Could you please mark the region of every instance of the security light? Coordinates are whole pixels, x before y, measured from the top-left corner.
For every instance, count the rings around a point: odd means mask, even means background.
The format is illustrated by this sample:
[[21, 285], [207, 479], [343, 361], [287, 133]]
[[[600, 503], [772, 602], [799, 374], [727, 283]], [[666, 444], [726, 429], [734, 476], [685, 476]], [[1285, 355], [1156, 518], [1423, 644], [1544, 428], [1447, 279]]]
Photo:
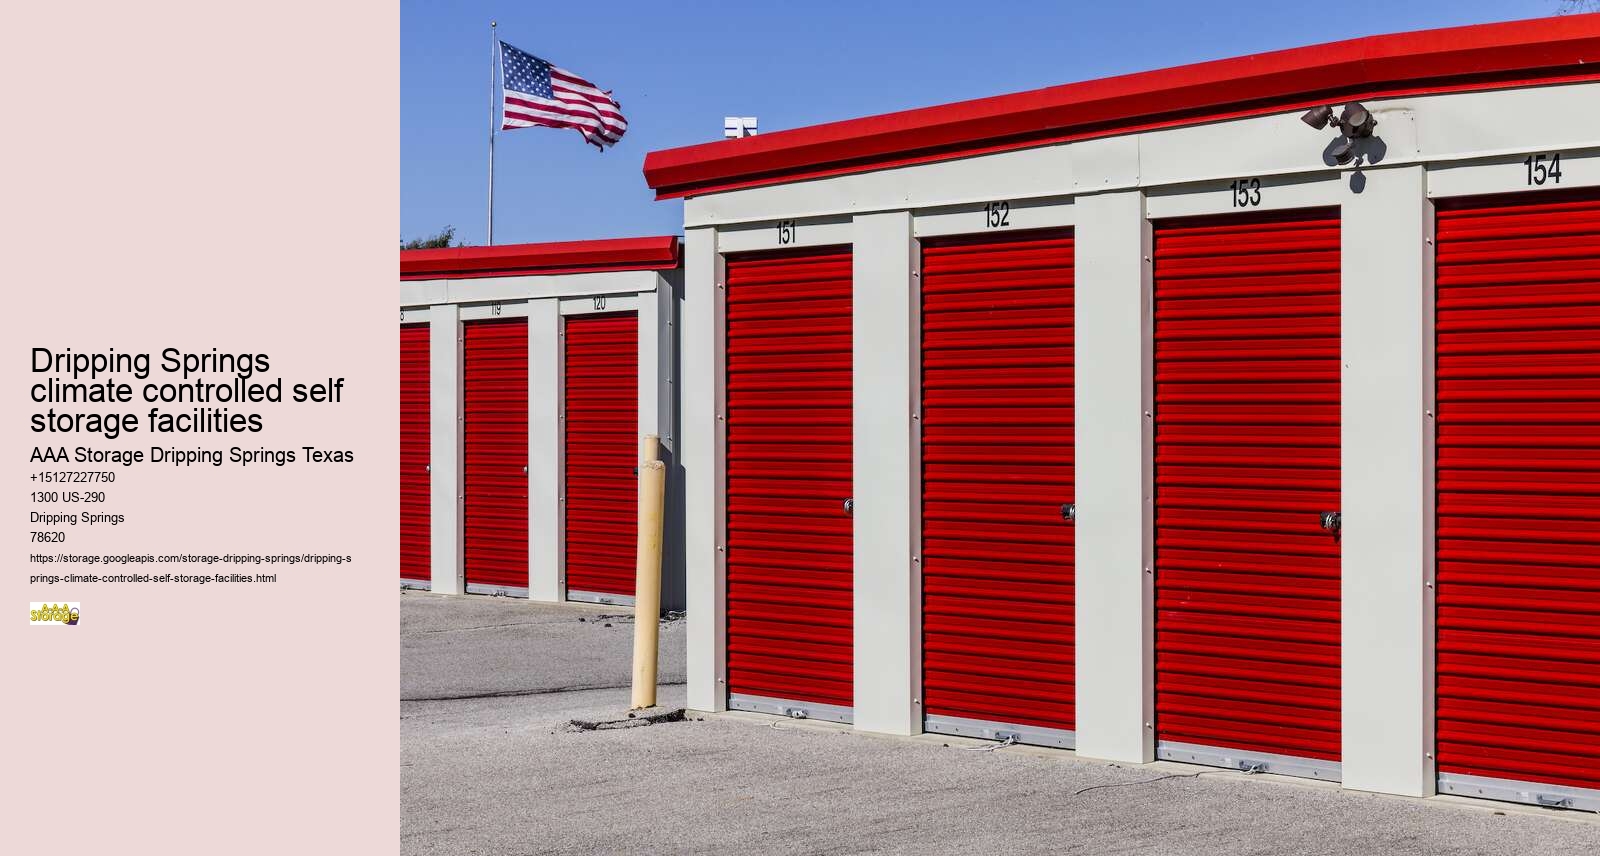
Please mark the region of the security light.
[[1332, 107], [1323, 105], [1311, 109], [1302, 116], [1301, 120], [1314, 129], [1322, 129], [1327, 127], [1332, 117]]
[[1338, 165], [1350, 164], [1356, 157], [1356, 140], [1372, 137], [1377, 121], [1365, 106], [1358, 102], [1350, 102], [1344, 106], [1337, 119], [1333, 119], [1333, 108], [1329, 106], [1318, 106], [1306, 112], [1300, 119], [1314, 129], [1320, 130], [1333, 124], [1342, 137], [1326, 152]]
[[1347, 137], [1352, 139], [1370, 137], [1376, 125], [1376, 120], [1364, 106], [1358, 102], [1351, 102], [1344, 107], [1339, 118], [1339, 126], [1342, 133]]

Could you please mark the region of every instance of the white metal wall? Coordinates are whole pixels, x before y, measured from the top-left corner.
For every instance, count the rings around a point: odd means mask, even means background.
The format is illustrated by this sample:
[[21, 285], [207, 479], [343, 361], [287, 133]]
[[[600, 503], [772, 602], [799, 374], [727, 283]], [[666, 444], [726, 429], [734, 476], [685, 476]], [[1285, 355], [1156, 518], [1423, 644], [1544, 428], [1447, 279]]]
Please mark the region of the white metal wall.
[[[689, 705], [700, 710], [724, 710], [722, 254], [803, 245], [852, 244], [855, 258], [856, 728], [907, 735], [921, 731], [915, 478], [917, 452], [907, 415], [915, 406], [917, 240], [929, 236], [1068, 225], [1076, 228], [1077, 752], [1127, 763], [1154, 759], [1150, 286], [1150, 220], [1168, 217], [1339, 205], [1343, 224], [1343, 783], [1348, 788], [1420, 796], [1434, 793], [1433, 730], [1432, 199], [1548, 188], [1530, 187], [1522, 160], [1535, 152], [1562, 152], [1563, 187], [1600, 186], [1600, 83], [1579, 84], [1368, 101], [1379, 124], [1359, 163], [1337, 168], [1323, 158], [1334, 132], [1310, 130], [1291, 112], [689, 198], [687, 202], [682, 404], [688, 601]], [[993, 225], [990, 204], [1007, 203], [1008, 226]], [[1239, 181], [1254, 189], [1239, 200]]]

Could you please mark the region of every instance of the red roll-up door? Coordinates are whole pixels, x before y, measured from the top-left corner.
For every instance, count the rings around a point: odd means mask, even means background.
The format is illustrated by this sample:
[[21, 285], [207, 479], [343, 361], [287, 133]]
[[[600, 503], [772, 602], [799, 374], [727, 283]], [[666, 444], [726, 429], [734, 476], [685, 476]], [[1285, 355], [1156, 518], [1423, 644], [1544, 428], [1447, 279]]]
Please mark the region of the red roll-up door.
[[922, 264], [922, 462], [923, 697], [927, 731], [992, 737], [1008, 732], [1024, 742], [1071, 747], [1074, 723], [1074, 538], [1065, 509], [1074, 499], [1073, 369], [1073, 240], [1070, 233], [1035, 233], [998, 239], [988, 236], [924, 242]]
[[400, 575], [402, 580], [431, 582], [431, 572], [430, 379], [430, 327], [425, 324], [400, 325]]
[[853, 701], [853, 528], [843, 504], [852, 494], [852, 261], [849, 251], [836, 248], [730, 258], [726, 262], [727, 671], [730, 707], [773, 711], [773, 700], [810, 703], [806, 716], [844, 720]]
[[1441, 791], [1600, 809], [1600, 191], [1577, 193], [1482, 199], [1442, 206], [1437, 213], [1437, 757]]
[[565, 320], [565, 553], [566, 585], [569, 599], [592, 601], [633, 597], [635, 590], [637, 529], [638, 397], [638, 314], [569, 315]]
[[1159, 224], [1155, 231], [1154, 305], [1156, 570], [1156, 686], [1158, 755], [1166, 758], [1337, 779], [1340, 754], [1340, 550], [1334, 533], [1323, 529], [1320, 513], [1338, 511], [1340, 489], [1340, 223], [1336, 210], [1184, 219]]
[[525, 591], [528, 586], [528, 367], [527, 320], [513, 319], [464, 322], [464, 477], [465, 579], [469, 591], [494, 592], [510, 589]]

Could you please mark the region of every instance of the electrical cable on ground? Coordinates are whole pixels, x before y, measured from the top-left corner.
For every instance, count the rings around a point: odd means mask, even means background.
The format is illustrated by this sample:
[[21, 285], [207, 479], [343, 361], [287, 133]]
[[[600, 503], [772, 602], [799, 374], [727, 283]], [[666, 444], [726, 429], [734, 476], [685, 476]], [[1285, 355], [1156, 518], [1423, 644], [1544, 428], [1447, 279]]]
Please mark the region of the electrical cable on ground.
[[1001, 741], [987, 745], [981, 746], [974, 746], [956, 747], [964, 751], [987, 752], [992, 752], [1005, 747], [1017, 744], [1018, 742], [1016, 735], [1007, 735]]
[[[798, 720], [803, 720], [808, 718], [806, 714], [803, 710], [795, 709], [791, 709], [786, 711], [783, 715], [789, 719]], [[776, 720], [768, 725], [774, 730], [791, 730], [781, 726], [782, 720]]]

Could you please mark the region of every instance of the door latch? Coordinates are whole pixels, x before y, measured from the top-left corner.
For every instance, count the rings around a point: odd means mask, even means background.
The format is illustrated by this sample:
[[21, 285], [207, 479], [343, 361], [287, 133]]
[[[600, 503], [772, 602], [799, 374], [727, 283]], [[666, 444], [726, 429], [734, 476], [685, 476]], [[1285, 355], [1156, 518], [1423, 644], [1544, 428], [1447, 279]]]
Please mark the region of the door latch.
[[847, 498], [843, 500], [843, 510], [846, 516], [853, 516], [853, 498]]
[[1061, 506], [1061, 515], [1063, 520], [1070, 521], [1075, 521], [1077, 513], [1075, 503], [1068, 503]]
[[1340, 533], [1342, 525], [1341, 513], [1337, 511], [1331, 511], [1320, 513], [1320, 522], [1321, 528], [1337, 535]]

